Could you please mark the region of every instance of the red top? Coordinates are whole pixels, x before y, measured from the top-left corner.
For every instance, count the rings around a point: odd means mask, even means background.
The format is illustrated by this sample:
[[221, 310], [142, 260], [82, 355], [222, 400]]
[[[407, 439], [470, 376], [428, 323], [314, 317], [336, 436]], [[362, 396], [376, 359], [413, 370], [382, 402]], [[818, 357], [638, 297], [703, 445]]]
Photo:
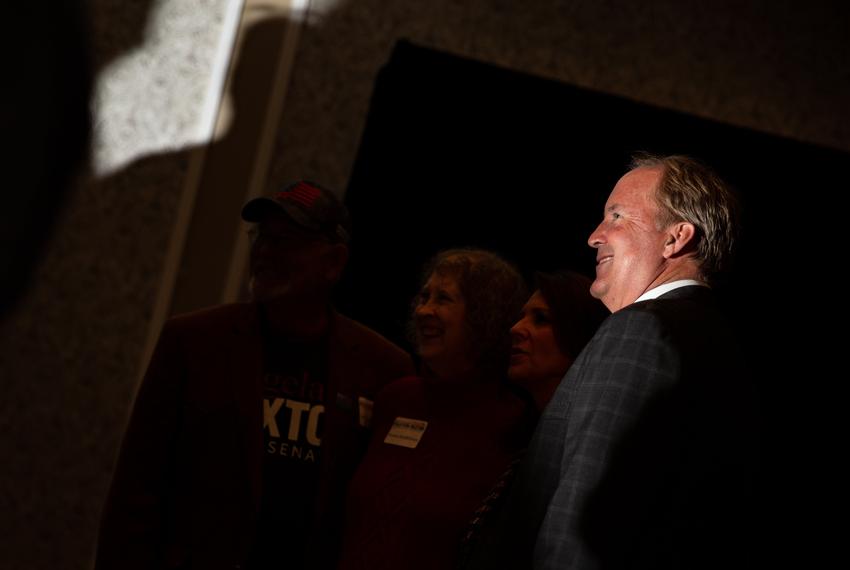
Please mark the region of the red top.
[[[347, 502], [344, 542], [339, 570], [422, 569], [451, 568], [455, 565], [461, 538], [472, 515], [513, 458], [527, 443], [530, 432], [524, 402], [500, 385], [406, 377], [386, 386], [376, 397], [369, 447], [351, 482]], [[429, 422], [416, 447], [410, 448], [383, 442], [397, 417]]]

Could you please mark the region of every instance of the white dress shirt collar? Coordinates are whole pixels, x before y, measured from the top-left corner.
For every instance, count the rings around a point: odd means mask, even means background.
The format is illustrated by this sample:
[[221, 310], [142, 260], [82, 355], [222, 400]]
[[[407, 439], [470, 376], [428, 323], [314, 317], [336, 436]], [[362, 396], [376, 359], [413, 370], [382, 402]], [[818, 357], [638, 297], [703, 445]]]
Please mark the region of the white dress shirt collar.
[[709, 287], [706, 283], [691, 279], [683, 279], [662, 284], [647, 291], [641, 295], [634, 301], [635, 303], [656, 298], [672, 290], [687, 286], [702, 286]]

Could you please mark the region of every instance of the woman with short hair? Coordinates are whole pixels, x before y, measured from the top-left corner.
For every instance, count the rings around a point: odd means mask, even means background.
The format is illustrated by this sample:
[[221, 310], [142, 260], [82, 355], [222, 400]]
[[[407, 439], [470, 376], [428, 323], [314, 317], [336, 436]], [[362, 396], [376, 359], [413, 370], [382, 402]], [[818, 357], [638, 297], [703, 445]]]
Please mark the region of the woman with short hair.
[[385, 387], [375, 398], [370, 446], [349, 487], [344, 543], [339, 568], [343, 570], [420, 569], [451, 568], [456, 560], [460, 541], [470, 517], [500, 475], [527, 442], [531, 428], [529, 406], [510, 389], [505, 376], [510, 356], [510, 328], [527, 296], [523, 281], [517, 270], [494, 253], [478, 249], [453, 249], [438, 254], [425, 266], [422, 289], [413, 302], [412, 339], [421, 363], [420, 376], [403, 378]]

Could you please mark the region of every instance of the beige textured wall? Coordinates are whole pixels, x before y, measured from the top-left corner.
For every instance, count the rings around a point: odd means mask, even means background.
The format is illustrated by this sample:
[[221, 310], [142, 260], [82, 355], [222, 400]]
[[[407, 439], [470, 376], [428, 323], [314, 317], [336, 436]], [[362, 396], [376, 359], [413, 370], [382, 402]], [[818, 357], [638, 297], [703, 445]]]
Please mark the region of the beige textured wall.
[[221, 37], [225, 7], [233, 0], [88, 0], [96, 84], [93, 111], [95, 137], [90, 165], [71, 192], [29, 289], [12, 314], [0, 322], [0, 462], [0, 569], [88, 568], [102, 502], [136, 385], [142, 353], [169, 243], [190, 160], [190, 152], [200, 130], [199, 119], [213, 71], [213, 59]]
[[[680, 1], [518, 0], [315, 0], [308, 27], [303, 30], [273, 158], [268, 186], [306, 176], [341, 189], [346, 185], [364, 123], [374, 76], [399, 38], [508, 67], [731, 123], [850, 151], [850, 87], [847, 8], [840, 15], [811, 1], [793, 9], [784, 3], [722, 0], [701, 3]], [[189, 160], [185, 152], [170, 152], [134, 162], [107, 178], [87, 180], [74, 192], [29, 294], [14, 314], [0, 325], [0, 378], [5, 392], [0, 400], [0, 538], [0, 565], [4, 568], [86, 568], [101, 504], [139, 371], [138, 365]], [[101, 16], [93, 30], [99, 60], [116, 56], [116, 45], [141, 41], [145, 3], [96, 0]]]
[[518, 70], [737, 125], [850, 151], [850, 41], [850, 10], [839, 2], [775, 2], [763, 0], [713, 0], [709, 2], [601, 0], [394, 0], [390, 3], [382, 0], [314, 1], [314, 24], [304, 31], [280, 131], [270, 185], [306, 175], [343, 189], [351, 170], [375, 76], [399, 36], [423, 45]]

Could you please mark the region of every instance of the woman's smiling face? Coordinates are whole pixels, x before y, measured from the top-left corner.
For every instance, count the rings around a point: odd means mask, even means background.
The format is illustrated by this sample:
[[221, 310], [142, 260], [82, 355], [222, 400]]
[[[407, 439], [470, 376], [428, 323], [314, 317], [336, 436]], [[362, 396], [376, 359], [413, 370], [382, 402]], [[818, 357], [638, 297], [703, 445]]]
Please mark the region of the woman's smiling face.
[[466, 324], [466, 304], [456, 279], [450, 274], [432, 273], [419, 294], [414, 313], [416, 348], [424, 363], [435, 373], [440, 376], [463, 370], [473, 364], [474, 360], [471, 354], [471, 345]]

